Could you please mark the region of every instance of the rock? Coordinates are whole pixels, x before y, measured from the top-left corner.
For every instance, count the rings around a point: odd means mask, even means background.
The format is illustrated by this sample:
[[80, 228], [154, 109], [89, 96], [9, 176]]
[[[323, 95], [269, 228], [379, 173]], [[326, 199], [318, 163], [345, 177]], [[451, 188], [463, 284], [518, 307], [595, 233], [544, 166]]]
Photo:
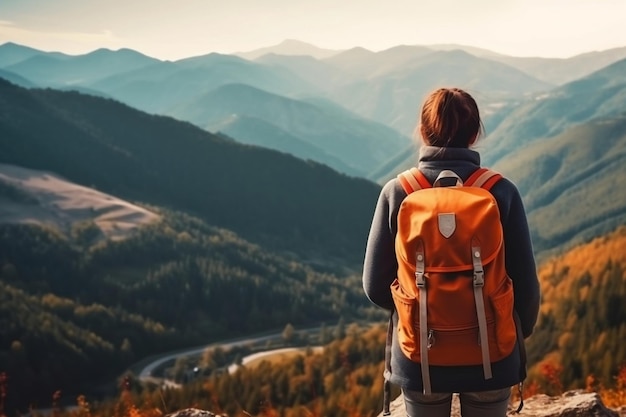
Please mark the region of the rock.
[[522, 413], [529, 416], [546, 417], [618, 417], [618, 412], [605, 407], [597, 393], [589, 393], [581, 391], [569, 391], [558, 397], [550, 397], [546, 395], [536, 395], [525, 401], [525, 406]]
[[166, 415], [163, 417], [227, 417], [224, 415], [216, 414], [211, 412], [199, 409], [193, 408], [183, 409]]
[[[552, 397], [542, 394], [534, 396], [524, 401], [524, 408], [520, 414], [514, 413], [519, 403], [515, 402], [509, 406], [508, 416], [533, 417], [619, 417], [625, 415], [605, 407], [597, 393], [589, 393], [581, 391], [568, 391], [560, 396]], [[405, 417], [404, 401], [401, 395], [392, 402], [390, 407], [391, 417]], [[453, 401], [451, 417], [460, 417], [460, 412], [458, 398], [456, 395]]]

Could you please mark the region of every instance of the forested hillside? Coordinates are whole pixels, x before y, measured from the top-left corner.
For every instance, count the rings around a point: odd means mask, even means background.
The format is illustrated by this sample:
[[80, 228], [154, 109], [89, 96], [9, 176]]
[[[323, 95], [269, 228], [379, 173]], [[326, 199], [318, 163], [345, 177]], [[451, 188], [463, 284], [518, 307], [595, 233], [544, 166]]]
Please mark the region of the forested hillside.
[[[604, 391], [618, 388], [617, 374], [626, 367], [626, 349], [623, 343], [626, 338], [626, 308], [622, 302], [626, 297], [626, 261], [622, 255], [626, 247], [626, 228], [622, 227], [610, 234], [575, 248], [543, 264], [539, 271], [543, 294], [543, 304], [535, 333], [527, 341], [530, 370], [525, 395], [532, 395], [538, 392], [555, 394], [565, 390], [590, 388]], [[351, 416], [371, 416], [377, 414], [382, 402], [383, 347], [385, 342], [386, 326], [382, 325], [367, 329], [349, 328], [345, 339], [336, 340], [327, 346], [322, 355], [309, 354], [276, 362], [263, 362], [256, 366], [243, 369], [233, 375], [214, 375], [210, 378], [193, 383], [178, 392], [167, 392], [166, 402], [182, 408], [191, 401], [196, 401], [207, 409], [238, 415], [248, 412], [254, 415], [276, 411], [279, 415], [296, 416], [303, 408], [316, 415]], [[138, 403], [155, 401], [156, 391], [147, 391], [134, 397]]]
[[327, 320], [334, 322], [341, 316], [348, 318], [378, 316], [361, 294], [358, 275], [348, 278], [315, 271], [284, 255], [276, 255], [245, 241], [231, 232], [210, 226], [201, 220], [177, 213], [161, 212], [164, 218], [160, 223], [144, 227], [133, 237], [120, 241], [87, 240], [65, 236], [56, 230], [24, 225], [0, 225], [0, 363], [0, 368], [11, 376], [11, 402], [20, 403], [48, 398], [57, 388], [68, 392], [93, 391], [94, 384], [113, 379], [134, 361], [151, 354], [234, 336], [281, 328], [287, 323], [311, 324]]
[[[185, 408], [185, 402], [193, 398], [203, 409], [214, 410], [235, 416], [244, 415], [277, 415], [293, 417], [307, 415], [342, 417], [358, 416], [372, 417], [378, 414], [382, 405], [383, 367], [381, 347], [384, 347], [386, 332], [384, 326], [365, 328], [354, 326], [347, 328], [347, 334], [326, 345], [322, 354], [315, 354], [310, 351], [304, 355], [284, 359], [278, 362], [263, 361], [256, 366], [244, 367], [232, 375], [214, 375], [206, 380], [193, 383], [180, 392], [168, 392], [164, 400], [173, 407]], [[157, 393], [145, 393], [144, 399], [148, 399]], [[399, 393], [399, 389], [394, 387], [393, 397]]]
[[613, 377], [621, 365], [626, 365], [626, 306], [624, 302], [626, 295], [626, 227], [622, 226], [614, 232], [577, 247], [542, 264], [539, 271], [542, 293], [542, 303], [539, 323], [528, 344], [529, 362], [535, 366], [530, 375], [541, 373], [541, 365], [547, 363], [560, 372], [560, 379], [565, 387], [584, 387], [588, 376], [592, 375], [607, 387], [613, 383]]
[[[325, 166], [266, 149], [243, 145], [170, 118], [147, 115], [112, 100], [71, 92], [23, 89], [0, 79], [0, 162], [50, 171], [75, 182], [145, 206], [164, 217], [160, 222], [143, 228], [129, 239], [114, 242], [100, 239], [96, 226], [82, 223], [69, 233], [52, 227], [0, 224], [0, 272], [1, 298], [0, 367], [11, 376], [11, 401], [22, 404], [48, 397], [55, 390], [93, 390], [96, 384], [111, 380], [135, 360], [151, 354], [228, 337], [283, 327], [287, 323], [312, 323], [344, 317], [363, 318], [376, 313], [362, 294], [358, 272], [372, 212], [380, 188], [374, 183], [341, 175]], [[18, 188], [5, 186], [2, 190], [4, 199], [32, 199]]]
[[505, 157], [513, 155], [532, 144], [536, 144], [550, 139], [580, 124], [598, 119], [615, 117], [623, 113], [626, 105], [626, 59], [622, 59], [587, 76], [523, 101], [493, 130], [481, 144], [485, 163], [492, 165]]
[[55, 172], [77, 183], [95, 188], [122, 198], [190, 212], [214, 224], [236, 231], [244, 237], [276, 249], [288, 250], [309, 261], [359, 268], [371, 217], [380, 187], [365, 180], [347, 177], [323, 165], [266, 149], [239, 144], [229, 139], [211, 134], [187, 123], [165, 117], [151, 116], [114, 101], [78, 93], [49, 90], [26, 90], [0, 79], [0, 162]]
[[626, 179], [625, 165], [626, 161], [626, 113], [613, 117], [599, 118], [573, 127], [559, 135], [519, 150], [514, 154], [508, 155], [495, 165], [494, 169], [504, 173], [515, 182], [523, 195], [536, 252], [541, 259], [551, 252], [558, 253], [564, 249], [605, 234], [626, 223], [626, 195], [622, 185]]

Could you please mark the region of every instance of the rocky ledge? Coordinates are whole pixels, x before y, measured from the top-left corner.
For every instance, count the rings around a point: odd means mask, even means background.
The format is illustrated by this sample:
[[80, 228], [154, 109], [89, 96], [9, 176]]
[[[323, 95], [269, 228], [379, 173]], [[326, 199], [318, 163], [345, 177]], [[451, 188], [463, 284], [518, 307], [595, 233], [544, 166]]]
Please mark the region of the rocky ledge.
[[[622, 406], [619, 410], [610, 409], [605, 406], [597, 393], [589, 393], [582, 391], [568, 391], [560, 396], [552, 397], [542, 394], [534, 396], [524, 401], [524, 408], [520, 414], [516, 414], [515, 410], [518, 404], [511, 404], [508, 416], [533, 417], [626, 417], [626, 406]], [[182, 410], [169, 414], [164, 417], [225, 417], [208, 411], [190, 408]], [[404, 402], [401, 395], [391, 403], [391, 417], [404, 417]], [[460, 417], [458, 398], [454, 399], [451, 417]]]
[[[609, 409], [605, 406], [597, 393], [590, 393], [578, 390], [579, 391], [569, 391], [559, 396], [552, 397], [542, 394], [536, 395], [528, 399], [524, 400], [524, 407], [520, 414], [515, 413], [518, 403], [511, 404], [507, 415], [510, 417], [516, 416], [523, 417], [626, 417], [626, 407], [622, 407], [618, 410]], [[400, 396], [391, 403], [391, 417], [405, 417], [403, 396]], [[454, 398], [451, 417], [461, 417], [460, 412], [458, 398]]]

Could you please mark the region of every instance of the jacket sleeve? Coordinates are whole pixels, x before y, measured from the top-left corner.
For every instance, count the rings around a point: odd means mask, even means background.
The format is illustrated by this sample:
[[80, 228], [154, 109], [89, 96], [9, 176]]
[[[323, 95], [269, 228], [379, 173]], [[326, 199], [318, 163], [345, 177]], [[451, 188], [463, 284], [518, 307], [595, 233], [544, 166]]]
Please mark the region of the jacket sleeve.
[[385, 309], [393, 310], [394, 306], [391, 295], [390, 286], [396, 276], [397, 270], [397, 263], [395, 253], [395, 211], [393, 205], [393, 199], [395, 183], [391, 181], [384, 186], [380, 193], [374, 214], [366, 246], [362, 278], [364, 291], [371, 302]]
[[523, 336], [526, 338], [530, 336], [536, 323], [540, 306], [540, 287], [538, 279], [532, 243], [526, 214], [522, 199], [514, 184], [505, 179], [502, 185], [498, 184], [493, 188], [507, 188], [507, 203], [502, 204], [501, 213], [504, 232], [506, 270], [512, 280], [514, 287], [514, 308], [520, 318]]

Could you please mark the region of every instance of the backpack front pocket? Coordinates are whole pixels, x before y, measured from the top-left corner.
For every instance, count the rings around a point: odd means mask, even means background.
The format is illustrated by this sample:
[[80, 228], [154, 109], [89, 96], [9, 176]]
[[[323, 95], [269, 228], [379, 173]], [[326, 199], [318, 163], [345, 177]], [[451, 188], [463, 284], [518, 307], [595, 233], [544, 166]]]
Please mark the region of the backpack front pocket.
[[398, 339], [401, 349], [406, 356], [412, 360], [418, 362], [420, 361], [419, 344], [419, 335], [415, 330], [415, 319], [417, 315], [418, 305], [416, 298], [406, 293], [396, 278], [390, 286], [392, 296], [398, 316]]
[[514, 293], [511, 279], [507, 277], [503, 284], [490, 298], [495, 317], [496, 335], [496, 340], [498, 351], [502, 358], [511, 353], [514, 349], [517, 336], [516, 327], [513, 315], [514, 301]]

